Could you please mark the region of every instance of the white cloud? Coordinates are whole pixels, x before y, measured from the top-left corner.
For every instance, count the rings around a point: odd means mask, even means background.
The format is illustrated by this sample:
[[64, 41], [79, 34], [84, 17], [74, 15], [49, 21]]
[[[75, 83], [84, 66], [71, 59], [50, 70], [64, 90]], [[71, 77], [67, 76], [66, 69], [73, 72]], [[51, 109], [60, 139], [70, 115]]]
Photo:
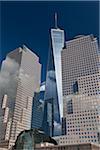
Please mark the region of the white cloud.
[[17, 85], [17, 81], [18, 75], [19, 64], [12, 59], [11, 59], [7, 57], [6, 60], [5, 59], [2, 63], [0, 74], [0, 96], [5, 95], [3, 94], [8, 94], [9, 96], [9, 97], [13, 98], [15, 95], [16, 90], [15, 90]]
[[45, 82], [43, 82], [40, 87], [40, 91], [45, 91]]
[[54, 131], [55, 129], [54, 133], [55, 131], [55, 137], [57, 135], [61, 135], [61, 124], [56, 122], [55, 120], [54, 123]]
[[48, 77], [51, 79], [55, 79], [55, 71], [51, 70], [49, 71], [48, 72]]

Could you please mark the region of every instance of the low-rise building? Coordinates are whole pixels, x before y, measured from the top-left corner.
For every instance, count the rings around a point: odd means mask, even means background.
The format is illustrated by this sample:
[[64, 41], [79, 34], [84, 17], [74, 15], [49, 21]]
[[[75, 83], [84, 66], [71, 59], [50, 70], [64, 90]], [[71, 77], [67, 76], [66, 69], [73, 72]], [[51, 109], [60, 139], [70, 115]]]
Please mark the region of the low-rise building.
[[100, 145], [95, 144], [91, 143], [83, 143], [85, 144], [80, 144], [66, 145], [48, 145], [48, 146], [44, 144], [44, 147], [42, 143], [42, 146], [40, 143], [40, 147], [38, 144], [37, 147], [34, 149], [39, 150], [100, 150]]

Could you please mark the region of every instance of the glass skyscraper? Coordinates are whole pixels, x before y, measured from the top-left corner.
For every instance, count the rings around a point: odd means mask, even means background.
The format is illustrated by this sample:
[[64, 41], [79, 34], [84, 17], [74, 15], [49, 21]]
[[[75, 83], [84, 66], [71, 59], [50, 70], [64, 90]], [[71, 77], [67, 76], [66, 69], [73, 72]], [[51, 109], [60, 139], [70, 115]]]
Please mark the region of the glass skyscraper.
[[34, 95], [32, 109], [32, 115], [31, 128], [34, 129], [32, 128], [41, 129], [42, 127], [43, 118], [44, 112], [44, 101], [39, 97], [41, 96], [40, 93], [39, 91], [39, 93], [35, 93]]
[[45, 87], [45, 82], [44, 82], [42, 83], [41, 83], [40, 87], [40, 91], [35, 93], [33, 99], [32, 111], [32, 115], [31, 128], [34, 129], [34, 128], [38, 129], [42, 129], [44, 116], [44, 107], [45, 103], [44, 105], [45, 100], [44, 102]]
[[46, 134], [46, 135], [51, 136], [53, 136], [54, 126], [54, 111], [53, 98], [49, 99], [44, 99], [45, 89], [45, 83], [42, 83], [40, 87], [40, 91], [34, 94], [33, 102], [32, 111], [32, 117], [31, 128], [34, 129], [34, 128], [43, 130]]
[[42, 128], [41, 128], [46, 134], [46, 135], [50, 136], [54, 136], [54, 105], [53, 100], [55, 99], [52, 98], [50, 99], [45, 100], [44, 105], [44, 112], [43, 117]]
[[60, 123], [60, 114], [62, 118], [63, 111], [62, 104], [62, 83], [61, 66], [61, 51], [64, 46], [64, 30], [58, 29], [60, 28], [54, 28], [56, 29], [51, 29], [50, 40], [50, 46], [48, 59], [47, 74], [46, 81], [45, 96], [45, 100], [53, 98], [54, 112], [54, 135], [58, 134], [60, 133], [55, 133], [55, 127], [56, 129], [55, 122], [57, 123]]
[[52, 43], [51, 47], [52, 46], [54, 61], [55, 69], [55, 74], [57, 89], [58, 97], [60, 112], [61, 118], [63, 113], [62, 104], [62, 74], [61, 59], [61, 51], [64, 46], [64, 30], [62, 30], [58, 28], [56, 29], [51, 29], [51, 42], [52, 40], [51, 45]]

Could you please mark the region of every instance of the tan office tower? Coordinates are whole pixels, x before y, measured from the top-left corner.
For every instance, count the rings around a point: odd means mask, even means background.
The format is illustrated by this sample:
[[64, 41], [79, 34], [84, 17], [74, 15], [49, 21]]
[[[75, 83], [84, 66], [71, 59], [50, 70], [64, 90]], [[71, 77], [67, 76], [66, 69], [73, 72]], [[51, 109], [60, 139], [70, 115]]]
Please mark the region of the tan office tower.
[[20, 132], [26, 129], [30, 129], [31, 127], [31, 119], [32, 107], [32, 103], [34, 92], [36, 92], [39, 90], [41, 71], [41, 65], [39, 62], [39, 58], [31, 51], [25, 46], [22, 47], [24, 48], [19, 48], [14, 50], [9, 53], [4, 61], [3, 61], [1, 69], [0, 78], [0, 84], [3, 83], [0, 86], [0, 147], [10, 147], [15, 144], [14, 143], [17, 137]]
[[57, 142], [62, 145], [65, 144], [90, 143], [88, 142], [99, 143], [100, 143], [100, 59], [99, 50], [98, 46], [97, 39], [92, 36], [94, 35], [89, 35], [85, 36], [78, 36], [74, 39], [66, 42], [66, 45], [61, 54], [62, 56], [62, 77], [63, 99], [63, 114], [65, 126], [63, 124], [63, 132], [64, 130], [66, 135], [54, 138], [59, 141]]

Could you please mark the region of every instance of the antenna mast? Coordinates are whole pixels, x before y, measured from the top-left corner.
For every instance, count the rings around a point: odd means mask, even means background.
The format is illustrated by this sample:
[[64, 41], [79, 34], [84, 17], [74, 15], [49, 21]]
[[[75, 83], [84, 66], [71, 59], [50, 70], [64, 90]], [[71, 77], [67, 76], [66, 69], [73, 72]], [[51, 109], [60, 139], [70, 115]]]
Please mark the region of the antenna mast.
[[57, 29], [58, 28], [57, 25], [57, 13], [55, 11], [55, 28]]

